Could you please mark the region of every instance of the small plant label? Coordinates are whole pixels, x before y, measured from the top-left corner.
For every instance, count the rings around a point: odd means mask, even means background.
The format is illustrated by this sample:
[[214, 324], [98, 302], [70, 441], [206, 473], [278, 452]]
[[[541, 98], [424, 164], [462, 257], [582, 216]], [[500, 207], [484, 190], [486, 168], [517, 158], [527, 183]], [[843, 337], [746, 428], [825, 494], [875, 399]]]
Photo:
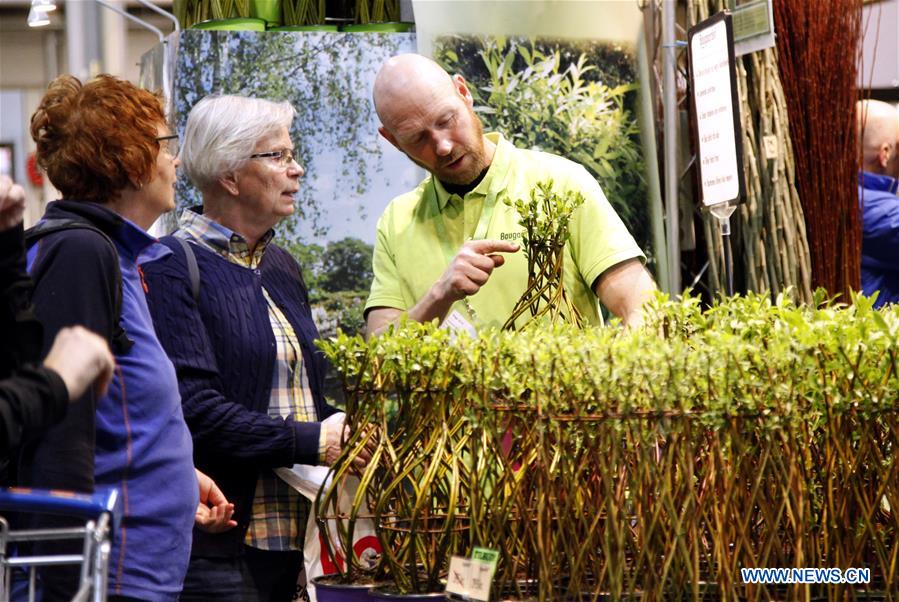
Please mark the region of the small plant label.
[[477, 548], [473, 552], [471, 559], [458, 556], [452, 556], [450, 564], [446, 592], [453, 594], [465, 600], [474, 600], [484, 602], [489, 601], [490, 589], [498, 558], [498, 552], [489, 549]]
[[448, 328], [453, 334], [457, 335], [463, 331], [473, 338], [477, 338], [477, 331], [474, 326], [465, 319], [462, 314], [455, 310], [453, 310], [446, 318], [441, 326]]
[[455, 555], [451, 557], [447, 581], [446, 592], [458, 595], [468, 599], [469, 594], [468, 585], [470, 580], [471, 564], [471, 560], [463, 557]]
[[766, 160], [774, 160], [778, 158], [778, 150], [779, 146], [777, 137], [774, 135], [765, 135], [763, 138], [763, 152]]

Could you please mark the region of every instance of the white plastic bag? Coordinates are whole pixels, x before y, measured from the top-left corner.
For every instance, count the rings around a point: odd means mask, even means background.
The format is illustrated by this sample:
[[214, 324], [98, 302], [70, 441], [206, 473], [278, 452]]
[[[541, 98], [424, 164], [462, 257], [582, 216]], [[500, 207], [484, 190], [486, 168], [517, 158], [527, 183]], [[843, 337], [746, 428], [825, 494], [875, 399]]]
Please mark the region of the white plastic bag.
[[[307, 523], [303, 550], [307, 591], [312, 602], [317, 602], [312, 579], [318, 576], [336, 573], [343, 566], [344, 558], [339, 551], [336, 560], [331, 558], [324, 540], [324, 534], [319, 531], [314, 514], [315, 499], [328, 474], [329, 468], [325, 466], [314, 466], [297, 464], [290, 468], [275, 468], [276, 474], [287, 483], [312, 502], [313, 506]], [[367, 518], [360, 518], [355, 523], [353, 545], [357, 557], [364, 558], [380, 553], [381, 549], [376, 534], [373, 521]], [[339, 499], [340, 513], [349, 513], [359, 481], [357, 477], [347, 477]], [[345, 414], [339, 413], [326, 419], [326, 423], [345, 420]], [[332, 541], [332, 548], [336, 550], [342, 549], [336, 541]]]

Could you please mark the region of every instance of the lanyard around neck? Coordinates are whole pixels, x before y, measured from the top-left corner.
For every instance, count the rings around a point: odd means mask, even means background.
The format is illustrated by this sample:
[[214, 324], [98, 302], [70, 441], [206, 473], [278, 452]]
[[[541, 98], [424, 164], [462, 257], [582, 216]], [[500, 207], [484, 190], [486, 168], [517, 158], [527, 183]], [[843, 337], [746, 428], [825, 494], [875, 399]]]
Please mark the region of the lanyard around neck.
[[[448, 267], [459, 251], [450, 238], [447, 228], [444, 215], [440, 208], [439, 198], [435, 191], [434, 197], [435, 207], [435, 225], [445, 260], [445, 266]], [[487, 234], [499, 193], [497, 188], [491, 186], [485, 198], [477, 226], [473, 235], [469, 240], [480, 240], [485, 239]], [[463, 306], [469, 317], [469, 322], [475, 325], [478, 321], [477, 313], [471, 305], [471, 299], [467, 297], [453, 304], [453, 308]], [[463, 224], [464, 222], [464, 198], [462, 199]], [[432, 184], [436, 187], [436, 183]]]

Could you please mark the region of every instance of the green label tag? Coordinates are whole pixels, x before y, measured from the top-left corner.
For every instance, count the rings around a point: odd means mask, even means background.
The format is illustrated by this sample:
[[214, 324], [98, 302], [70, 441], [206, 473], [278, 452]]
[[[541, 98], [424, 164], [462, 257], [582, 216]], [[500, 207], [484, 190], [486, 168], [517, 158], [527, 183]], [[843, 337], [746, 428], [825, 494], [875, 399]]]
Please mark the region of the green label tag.
[[769, 12], [768, 0], [729, 0], [729, 7], [733, 15], [733, 37], [735, 42], [761, 35], [771, 32], [772, 28]]
[[499, 556], [499, 551], [485, 548], [474, 547], [471, 558], [474, 560], [478, 560], [490, 564], [495, 571]]

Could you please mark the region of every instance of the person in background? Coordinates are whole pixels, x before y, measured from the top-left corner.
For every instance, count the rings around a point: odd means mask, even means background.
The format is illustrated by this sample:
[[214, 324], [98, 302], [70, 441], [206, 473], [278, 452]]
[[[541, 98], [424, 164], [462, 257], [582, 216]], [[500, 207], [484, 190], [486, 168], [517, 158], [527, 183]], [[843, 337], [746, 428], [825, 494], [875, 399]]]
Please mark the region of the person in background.
[[[44, 329], [44, 349], [64, 328], [79, 324], [103, 337], [115, 354], [116, 368], [106, 395], [90, 389], [70, 405], [63, 421], [21, 448], [18, 479], [24, 486], [90, 492], [96, 487], [117, 487], [121, 492], [125, 510], [110, 551], [109, 600], [177, 601], [189, 558], [191, 529], [196, 519], [213, 530], [230, 528], [230, 506], [204, 475], [198, 475], [193, 466], [190, 434], [184, 421], [175, 372], [153, 330], [145, 299], [146, 285], [136, 261], [140, 254], [161, 255], [170, 252], [145, 232], [161, 214], [173, 208], [178, 139], [168, 128], [160, 97], [112, 76], [102, 75], [84, 84], [72, 76], [61, 76], [51, 82], [30, 122], [38, 164], [64, 198], [48, 205], [45, 215], [32, 231], [45, 233], [28, 248], [27, 261], [34, 284], [33, 304]], [[47, 567], [41, 571], [43, 600], [70, 600], [75, 588], [77, 570]], [[217, 509], [201, 508], [201, 492]]]
[[899, 170], [899, 116], [895, 107], [880, 101], [858, 101], [856, 109], [859, 133], [862, 149], [862, 170], [858, 177], [858, 191], [862, 217], [863, 233], [861, 267], [861, 283], [863, 292], [868, 296], [878, 292], [875, 307], [899, 302], [899, 263], [895, 260], [899, 252], [899, 202], [897, 178]]
[[893, 105], [894, 107], [896, 119], [896, 125], [895, 125], [897, 136], [894, 148], [895, 150], [894, 158], [892, 168], [890, 175], [898, 180], [899, 180], [899, 105]]
[[[176, 234], [161, 240], [173, 253], [141, 265], [149, 288], [148, 301], [159, 338], [175, 365], [181, 389], [185, 417], [192, 433], [197, 466], [214, 478], [234, 503], [238, 529], [214, 536], [197, 530], [182, 601], [290, 601], [296, 595], [305, 533], [310, 503], [272, 471], [276, 468], [302, 464], [331, 464], [340, 453], [343, 428], [341, 420], [322, 422], [337, 411], [325, 402], [322, 391], [327, 362], [313, 344], [319, 334], [312, 319], [307, 292], [297, 260], [273, 242], [275, 226], [295, 212], [295, 198], [304, 169], [296, 162], [289, 130], [296, 113], [290, 104], [237, 96], [204, 97], [190, 112], [185, 129], [181, 157], [186, 174], [202, 193], [203, 206], [183, 211]], [[199, 277], [192, 282], [190, 260], [195, 260]]]
[[589, 323], [601, 324], [597, 298], [628, 327], [642, 322], [642, 304], [656, 288], [643, 264], [644, 256], [594, 180], [582, 166], [555, 155], [516, 148], [499, 134], [484, 134], [482, 124], [474, 112], [472, 95], [461, 75], [450, 76], [439, 65], [421, 55], [407, 54], [389, 58], [378, 73], [373, 92], [375, 107], [382, 124], [379, 133], [414, 162], [431, 173], [416, 189], [393, 200], [379, 220], [373, 260], [374, 280], [365, 308], [368, 334], [377, 334], [406, 314], [415, 321], [437, 320], [466, 329], [502, 326], [527, 285], [527, 261], [517, 242], [523, 234], [517, 212], [503, 201], [529, 198], [532, 187], [551, 178], [559, 191], [581, 192], [586, 202], [572, 215], [564, 281], [576, 306]]
[[38, 364], [42, 340], [42, 329], [31, 309], [31, 282], [26, 272], [22, 222], [25, 198], [23, 189], [6, 176], [0, 176], [0, 329], [4, 334], [0, 344], [0, 462], [6, 463], [9, 453], [17, 447], [28, 433], [38, 431], [60, 420], [70, 400], [78, 398], [92, 385], [102, 394], [112, 378], [114, 360], [105, 341], [100, 337], [79, 326], [61, 329], [42, 364]]

